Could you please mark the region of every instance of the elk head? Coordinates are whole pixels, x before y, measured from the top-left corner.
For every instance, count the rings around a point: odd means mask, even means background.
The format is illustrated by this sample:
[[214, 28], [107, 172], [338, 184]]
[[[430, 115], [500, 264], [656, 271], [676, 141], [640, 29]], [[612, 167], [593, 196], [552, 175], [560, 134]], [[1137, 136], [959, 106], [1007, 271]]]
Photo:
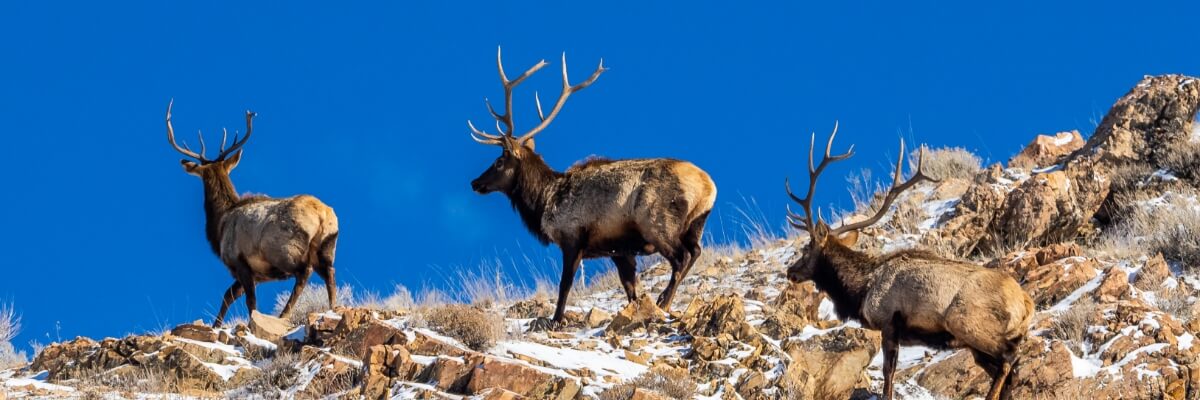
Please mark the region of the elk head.
[[787, 277], [794, 282], [811, 280], [818, 261], [824, 257], [824, 251], [834, 246], [846, 248], [852, 247], [858, 240], [858, 230], [869, 226], [879, 221], [887, 212], [900, 193], [923, 181], [937, 181], [925, 175], [922, 171], [924, 148], [919, 151], [917, 169], [907, 181], [902, 181], [905, 146], [902, 138], [900, 142], [899, 158], [896, 165], [892, 187], [886, 194], [878, 211], [872, 216], [866, 219], [833, 228], [826, 224], [818, 214], [814, 219], [812, 203], [818, 177], [830, 163], [847, 159], [853, 155], [853, 144], [845, 153], [838, 155], [831, 155], [831, 147], [837, 132], [836, 123], [829, 137], [822, 160], [817, 166], [813, 165], [813, 150], [815, 146], [815, 132], [811, 135], [808, 162], [810, 183], [806, 196], [802, 199], [792, 192], [789, 182], [785, 178], [785, 189], [789, 197], [801, 206], [804, 216], [792, 212], [789, 206], [787, 213], [788, 222], [794, 227], [809, 233], [810, 240], [808, 250], [800, 260], [788, 268]]
[[523, 161], [537, 157], [533, 137], [546, 128], [559, 113], [570, 95], [591, 85], [605, 70], [602, 59], [597, 68], [587, 80], [574, 86], [569, 83], [565, 53], [562, 56], [562, 77], [563, 87], [560, 96], [548, 115], [543, 113], [539, 98], [535, 91], [535, 101], [540, 121], [538, 125], [519, 136], [515, 136], [512, 100], [513, 89], [527, 78], [548, 64], [543, 59], [514, 79], [509, 80], [503, 66], [499, 47], [497, 53], [497, 64], [501, 81], [504, 89], [505, 107], [503, 115], [496, 111], [489, 102], [485, 99], [489, 111], [495, 120], [499, 134], [491, 134], [478, 129], [468, 120], [472, 138], [479, 143], [500, 146], [502, 150], [501, 154], [490, 167], [471, 183], [473, 191], [483, 194], [498, 191], [509, 193], [516, 184]]
[[257, 114], [247, 110], [245, 115], [247, 131], [239, 141], [236, 131], [232, 145], [226, 148], [226, 144], [228, 139], [227, 130], [223, 130], [221, 145], [216, 158], [212, 159], [205, 158], [206, 147], [202, 134], [198, 133], [198, 139], [200, 147], [199, 153], [191, 150], [184, 141], [182, 147], [176, 142], [171, 121], [172, 100], [169, 104], [166, 115], [166, 123], [168, 140], [174, 149], [190, 159], [182, 159], [181, 164], [186, 173], [206, 179], [227, 176], [238, 165], [242, 153], [241, 148], [248, 140], [252, 132], [252, 120]]

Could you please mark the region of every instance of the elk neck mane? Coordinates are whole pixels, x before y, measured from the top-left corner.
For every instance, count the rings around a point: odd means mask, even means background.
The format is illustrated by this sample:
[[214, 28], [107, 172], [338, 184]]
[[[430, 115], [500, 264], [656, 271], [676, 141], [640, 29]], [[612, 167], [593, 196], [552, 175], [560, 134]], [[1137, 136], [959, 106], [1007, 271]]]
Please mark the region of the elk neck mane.
[[238, 195], [230, 179], [228, 174], [210, 173], [202, 177], [205, 198], [204, 203], [206, 222], [206, 236], [212, 250], [215, 254], [220, 255], [221, 225], [221, 220], [228, 211], [238, 206], [243, 201]]
[[862, 321], [862, 303], [870, 284], [872, 273], [879, 264], [880, 260], [868, 254], [853, 250], [841, 244], [831, 240], [818, 256], [817, 263], [813, 272], [813, 280], [817, 287], [828, 295], [833, 303], [837, 314], [843, 319], [850, 318]]
[[545, 162], [540, 155], [530, 152], [520, 159], [520, 167], [512, 189], [506, 194], [509, 198], [513, 208], [517, 211], [527, 229], [544, 245], [548, 245], [551, 241], [542, 226], [542, 218], [549, 202], [557, 191], [564, 174], [553, 170]]

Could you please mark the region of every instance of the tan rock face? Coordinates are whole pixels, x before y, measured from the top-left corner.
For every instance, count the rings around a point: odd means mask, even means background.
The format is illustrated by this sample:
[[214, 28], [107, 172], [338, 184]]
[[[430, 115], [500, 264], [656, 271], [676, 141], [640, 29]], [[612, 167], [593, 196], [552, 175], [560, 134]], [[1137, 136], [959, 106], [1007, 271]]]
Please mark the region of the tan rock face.
[[291, 331], [292, 327], [289, 321], [280, 318], [260, 313], [256, 310], [251, 312], [248, 326], [251, 332], [258, 337], [270, 341], [277, 341]]
[[665, 317], [666, 313], [661, 310], [649, 296], [644, 294], [639, 297], [637, 302], [629, 304], [619, 312], [613, 316], [612, 321], [607, 328], [607, 332], [620, 335], [629, 333], [639, 328], [646, 328], [652, 324], [663, 321]]
[[878, 332], [848, 327], [830, 333], [805, 340], [788, 339], [782, 346], [784, 350], [791, 358], [792, 362], [787, 368], [781, 386], [792, 388], [793, 393], [800, 398], [825, 399], [849, 399], [852, 391], [866, 380], [865, 370], [880, 347], [880, 337]]
[[1139, 272], [1134, 283], [1137, 288], [1143, 290], [1155, 290], [1159, 288], [1166, 279], [1172, 275], [1168, 265], [1160, 253], [1149, 259]]
[[1089, 259], [1081, 257], [1074, 257], [1059, 260], [1053, 263], [1036, 267], [1025, 276], [1022, 286], [1030, 295], [1039, 309], [1049, 307], [1062, 300], [1094, 278], [1100, 273], [1098, 269], [1099, 263], [1093, 259]]
[[698, 297], [692, 301], [680, 319], [680, 326], [682, 330], [693, 336], [704, 337], [713, 337], [726, 334], [738, 340], [756, 342], [760, 339], [756, 330], [746, 322], [746, 315], [743, 302], [740, 296], [732, 295], [723, 295], [715, 298], [704, 298]]
[[533, 398], [552, 398], [573, 399], [579, 390], [578, 384], [572, 379], [553, 375], [525, 365], [503, 361], [490, 356], [481, 355], [471, 359], [474, 367], [466, 387], [467, 393], [478, 393], [487, 389], [499, 388]]
[[772, 304], [773, 308], [764, 322], [758, 329], [775, 338], [784, 338], [792, 336], [798, 333], [806, 326], [810, 324], [820, 325], [818, 309], [825, 295], [816, 290], [814, 282], [809, 281], [799, 284], [789, 284], [775, 299]]
[[1067, 132], [1060, 132], [1054, 135], [1039, 135], [1019, 153], [1008, 162], [1008, 168], [1022, 168], [1027, 170], [1054, 165], [1058, 163], [1067, 156], [1084, 146], [1085, 142], [1078, 131], [1071, 131]]

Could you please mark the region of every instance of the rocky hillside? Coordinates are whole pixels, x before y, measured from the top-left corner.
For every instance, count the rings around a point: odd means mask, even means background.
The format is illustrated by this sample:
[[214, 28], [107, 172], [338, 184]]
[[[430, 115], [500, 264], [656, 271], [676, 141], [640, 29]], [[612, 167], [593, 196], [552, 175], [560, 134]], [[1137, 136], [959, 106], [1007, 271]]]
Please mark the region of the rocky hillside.
[[[169, 333], [97, 340], [82, 338], [46, 346], [29, 365], [0, 372], [1, 398], [53, 397], [74, 398], [452, 398], [657, 399], [662, 398], [829, 399], [872, 398], [882, 385], [879, 333], [837, 319], [831, 303], [810, 284], [790, 284], [782, 274], [807, 239], [802, 236], [743, 250], [711, 250], [682, 285], [673, 313], [662, 312], [647, 298], [627, 306], [620, 288], [601, 282], [573, 297], [566, 327], [554, 332], [525, 332], [530, 322], [554, 311], [545, 295], [519, 301], [348, 308], [312, 313], [297, 324], [258, 314], [232, 328], [214, 330], [199, 324], [179, 325]], [[910, 190], [878, 226], [866, 230], [859, 244], [864, 251], [887, 252], [913, 247], [926, 248], [1009, 272], [1035, 300], [1038, 314], [1011, 380], [1013, 399], [1125, 398], [1130, 399], [1200, 399], [1199, 317], [1200, 225], [1200, 130], [1194, 122], [1200, 103], [1200, 82], [1185, 76], [1146, 77], [1117, 103], [1086, 142], [1077, 131], [1038, 137], [1010, 161], [964, 176], [959, 168], [946, 168], [942, 181]], [[988, 379], [966, 351], [904, 347], [901, 353], [899, 399], [970, 398], [985, 394]], [[641, 277], [642, 288], [656, 292], [666, 284], [668, 267], [661, 264], [646, 268]], [[873, 206], [868, 198], [861, 213]]]

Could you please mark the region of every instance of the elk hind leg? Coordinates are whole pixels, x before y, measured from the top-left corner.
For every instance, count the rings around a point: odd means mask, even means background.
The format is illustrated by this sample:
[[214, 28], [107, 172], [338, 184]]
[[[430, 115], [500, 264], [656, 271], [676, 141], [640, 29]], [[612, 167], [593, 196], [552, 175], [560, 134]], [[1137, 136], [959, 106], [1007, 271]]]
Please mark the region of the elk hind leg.
[[337, 291], [337, 287], [335, 275], [334, 263], [337, 234], [336, 232], [325, 239], [317, 249], [316, 274], [324, 281], [328, 298], [329, 307], [332, 309], [336, 307]]
[[289, 314], [306, 287], [308, 281], [313, 268], [306, 266], [302, 266], [296, 274], [295, 279], [294, 287], [288, 299], [279, 316], [281, 318], [286, 318]]
[[244, 255], [238, 258], [240, 265], [235, 268], [235, 277], [241, 284], [244, 290], [246, 304], [248, 313], [252, 313], [257, 310], [255, 280], [249, 264]]
[[235, 282], [228, 288], [223, 297], [222, 304], [218, 313], [215, 318], [213, 325], [214, 328], [219, 328], [223, 323], [224, 318], [231, 304], [237, 300], [243, 293], [243, 289], [240, 282], [235, 280]]
[[698, 260], [702, 252], [702, 247], [701, 243], [703, 235], [704, 228], [709, 212], [705, 212], [692, 222], [682, 239], [683, 244], [690, 257], [689, 262], [685, 265], [682, 276], [685, 277], [689, 274], [691, 269]]
[[684, 278], [685, 267], [691, 260], [690, 254], [679, 245], [668, 247], [664, 246], [660, 248], [659, 254], [666, 258], [671, 267], [671, 275], [668, 284], [658, 298], [657, 306], [665, 311], [670, 312], [670, 306], [678, 286]]

